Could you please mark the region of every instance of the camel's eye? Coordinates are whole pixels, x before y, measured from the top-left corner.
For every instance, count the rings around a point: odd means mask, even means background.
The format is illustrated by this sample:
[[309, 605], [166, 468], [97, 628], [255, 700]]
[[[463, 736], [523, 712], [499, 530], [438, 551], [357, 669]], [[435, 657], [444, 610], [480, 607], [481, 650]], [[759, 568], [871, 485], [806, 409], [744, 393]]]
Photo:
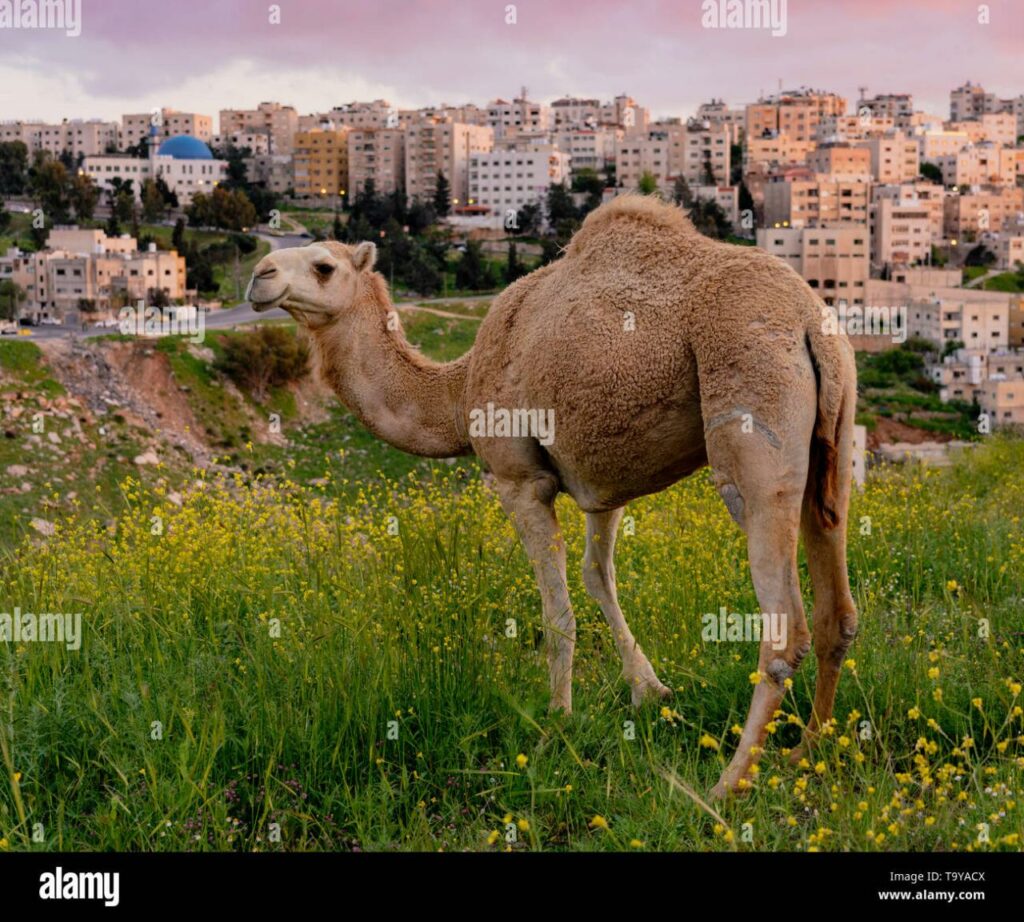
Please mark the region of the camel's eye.
[[334, 270], [334, 266], [326, 263], [319, 263], [314, 265], [314, 269], [320, 276], [325, 278], [330, 276]]

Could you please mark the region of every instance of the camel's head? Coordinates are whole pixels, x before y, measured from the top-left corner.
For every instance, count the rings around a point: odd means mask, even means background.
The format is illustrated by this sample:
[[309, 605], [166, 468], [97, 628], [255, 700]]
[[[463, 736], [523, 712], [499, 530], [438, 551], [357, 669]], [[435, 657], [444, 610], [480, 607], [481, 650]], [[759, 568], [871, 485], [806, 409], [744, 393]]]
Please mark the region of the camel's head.
[[255, 311], [264, 311], [279, 306], [286, 310], [301, 324], [314, 328], [324, 326], [339, 316], [352, 305], [356, 297], [361, 274], [372, 270], [376, 255], [376, 246], [368, 241], [351, 247], [331, 240], [300, 247], [281, 249], [269, 254], [256, 264], [246, 293]]

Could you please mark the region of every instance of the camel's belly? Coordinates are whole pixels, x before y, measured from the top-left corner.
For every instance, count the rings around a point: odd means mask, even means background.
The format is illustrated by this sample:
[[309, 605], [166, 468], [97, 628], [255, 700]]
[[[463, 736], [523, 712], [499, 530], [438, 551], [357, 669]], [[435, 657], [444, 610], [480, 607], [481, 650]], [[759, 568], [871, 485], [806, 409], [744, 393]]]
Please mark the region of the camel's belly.
[[559, 476], [562, 487], [586, 511], [599, 511], [616, 508], [636, 497], [660, 491], [704, 466], [707, 462], [700, 405], [641, 412], [628, 430], [614, 431], [599, 428], [588, 436], [576, 431], [564, 433], [561, 442], [557, 438], [548, 453]]

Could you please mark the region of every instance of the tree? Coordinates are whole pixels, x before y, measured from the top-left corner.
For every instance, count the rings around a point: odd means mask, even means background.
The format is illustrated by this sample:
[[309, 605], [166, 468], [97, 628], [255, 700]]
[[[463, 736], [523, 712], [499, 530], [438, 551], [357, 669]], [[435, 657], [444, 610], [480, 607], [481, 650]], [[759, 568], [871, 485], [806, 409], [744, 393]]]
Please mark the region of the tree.
[[344, 226], [339, 213], [335, 211], [332, 227], [332, 239], [339, 241], [344, 241]]
[[0, 319], [11, 321], [17, 320], [18, 306], [26, 297], [26, 293], [10, 279], [0, 280]]
[[309, 366], [309, 349], [292, 333], [280, 326], [260, 325], [253, 331], [222, 338], [223, 351], [214, 366], [260, 401], [265, 400], [271, 389], [299, 380], [307, 374]]
[[943, 184], [943, 177], [942, 172], [938, 165], [927, 161], [920, 162], [920, 173], [922, 177], [940, 185]]
[[22, 141], [0, 142], [0, 195], [7, 196], [22, 195], [26, 188], [28, 168], [28, 149]]
[[693, 196], [688, 183], [684, 175], [681, 174], [676, 177], [673, 187], [673, 200], [678, 206], [689, 209], [693, 206]]
[[69, 216], [69, 199], [68, 195], [69, 181], [68, 171], [63, 163], [45, 151], [38, 151], [33, 167], [29, 170], [29, 188], [32, 196], [52, 223], [67, 223]]
[[651, 195], [657, 191], [657, 182], [654, 176], [649, 171], [645, 171], [640, 178], [637, 189], [640, 193], [646, 195]]
[[704, 178], [704, 184], [713, 186], [717, 185], [717, 182], [711, 161], [711, 153], [709, 149], [704, 152], [703, 168]]
[[92, 220], [100, 195], [100, 191], [90, 175], [80, 172], [73, 176], [68, 193], [70, 204], [75, 213], [76, 219], [80, 222], [87, 222]]
[[447, 217], [451, 211], [451, 191], [449, 181], [442, 171], [438, 170], [437, 177], [433, 201], [435, 213], [440, 217]]
[[5, 209], [2, 200], [0, 200], [0, 234], [5, 233], [11, 223], [12, 218], [11, 213]]
[[572, 192], [585, 194], [587, 197], [580, 211], [580, 217], [599, 207], [603, 199], [604, 183], [594, 168], [586, 167], [576, 172], [573, 177], [572, 186]]
[[517, 250], [515, 242], [509, 242], [507, 262], [505, 270], [505, 280], [506, 284], [511, 284], [526, 273], [526, 268], [519, 262]]
[[238, 231], [245, 230], [257, 223], [258, 217], [255, 208], [243, 190], [229, 190], [217, 185], [211, 194], [195, 193], [191, 204], [186, 211], [190, 222], [194, 226], [219, 228]]
[[552, 227], [557, 227], [567, 221], [578, 222], [578, 213], [569, 191], [563, 184], [553, 183], [549, 186], [545, 201], [545, 208], [548, 224]]
[[546, 265], [554, 261], [560, 257], [562, 248], [556, 240], [550, 237], [544, 237], [541, 241], [541, 250], [540, 265]]
[[148, 223], [155, 223], [161, 219], [165, 212], [165, 201], [154, 179], [148, 178], [143, 182], [142, 191], [142, 212], [144, 220]]
[[997, 259], [996, 254], [983, 244], [979, 243], [968, 252], [964, 261], [964, 266], [972, 266], [983, 267], [992, 265]]
[[185, 218], [179, 217], [175, 223], [171, 238], [172, 248], [180, 254], [184, 254], [186, 245], [185, 242]]
[[490, 287], [489, 273], [483, 257], [481, 245], [478, 241], [469, 240], [466, 245], [466, 249], [456, 268], [456, 286], [461, 289], [468, 290], [479, 290]]
[[516, 214], [516, 226], [511, 230], [514, 234], [522, 236], [535, 236], [539, 232], [542, 216], [540, 205], [534, 202], [527, 202]]

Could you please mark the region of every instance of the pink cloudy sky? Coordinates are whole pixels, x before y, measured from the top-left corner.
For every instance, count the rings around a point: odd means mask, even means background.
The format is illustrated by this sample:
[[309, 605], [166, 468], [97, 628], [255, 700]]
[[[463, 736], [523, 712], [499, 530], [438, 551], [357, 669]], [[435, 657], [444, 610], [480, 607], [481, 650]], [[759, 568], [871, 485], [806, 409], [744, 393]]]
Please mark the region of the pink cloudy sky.
[[788, 0], [785, 37], [749, 30], [709, 30], [701, 27], [701, 0], [518, 0], [516, 25], [506, 25], [506, 0], [280, 0], [281, 24], [270, 25], [267, 0], [82, 0], [83, 29], [78, 39], [51, 32], [0, 30], [0, 118], [117, 117], [163, 105], [215, 115], [221, 107], [247, 107], [268, 99], [291, 103], [304, 114], [352, 100], [383, 97], [402, 107], [508, 98], [526, 84], [533, 99], [550, 100], [566, 93], [609, 98], [625, 90], [651, 109], [653, 115], [685, 115], [714, 94], [737, 106], [779, 86], [832, 89], [854, 99], [860, 84], [875, 92], [912, 92], [919, 107], [948, 117], [948, 89], [970, 79], [1005, 97], [1024, 92], [1024, 21], [1019, 0], [991, 0], [989, 24], [979, 24], [979, 3], [962, 0]]

